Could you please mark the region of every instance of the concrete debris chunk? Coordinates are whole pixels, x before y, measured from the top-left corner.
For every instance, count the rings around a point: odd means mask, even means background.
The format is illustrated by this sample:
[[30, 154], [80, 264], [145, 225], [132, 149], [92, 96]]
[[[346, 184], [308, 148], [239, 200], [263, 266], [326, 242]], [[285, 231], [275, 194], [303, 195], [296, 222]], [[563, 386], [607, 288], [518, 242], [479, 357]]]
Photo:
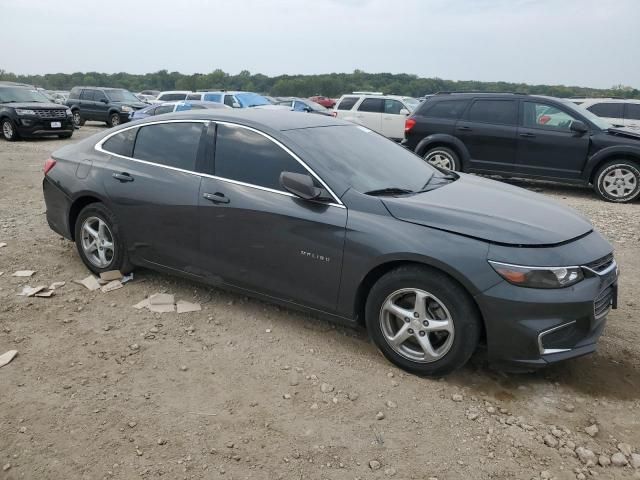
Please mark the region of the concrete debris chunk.
[[101, 292], [106, 293], [119, 289], [123, 287], [123, 285], [120, 280], [113, 280], [101, 287]]
[[54, 295], [56, 293], [52, 290], [44, 290], [46, 291], [41, 291], [35, 294], [35, 297], [48, 298]]
[[66, 282], [64, 281], [57, 281], [59, 282], [54, 282], [47, 288], [50, 290], [55, 290], [62, 287], [66, 285]]
[[32, 287], [28, 285], [27, 285], [22, 288], [22, 290], [16, 295], [20, 296], [24, 296], [31, 297], [35, 295], [46, 288], [45, 286]]
[[175, 303], [174, 299], [174, 295], [170, 294], [161, 293], [157, 293], [150, 296], [149, 299], [149, 305], [172, 305]]
[[89, 291], [94, 291], [100, 288], [100, 284], [95, 276], [91, 275], [89, 275], [89, 276], [82, 280], [77, 280], [76, 283], [78, 283], [86, 287]]
[[202, 310], [201, 305], [197, 303], [193, 303], [182, 300], [179, 300], [176, 305], [178, 314], [182, 313], [186, 313], [200, 311]]
[[37, 272], [33, 271], [34, 270], [19, 270], [19, 271], [14, 272], [12, 276], [17, 277], [30, 277]]
[[18, 352], [17, 350], [11, 350], [1, 355], [0, 356], [0, 367], [2, 367], [6, 365], [11, 362]]
[[7, 245], [7, 243], [5, 242], [0, 242], [0, 248], [6, 247]]
[[109, 282], [114, 280], [118, 280], [122, 279], [123, 275], [122, 274], [119, 270], [113, 270], [109, 271], [100, 273], [100, 278], [101, 280]]
[[151, 304], [147, 307], [150, 311], [158, 313], [165, 313], [174, 312], [175, 310], [175, 306], [172, 302], [171, 304]]
[[144, 308], [148, 308], [150, 306], [149, 299], [144, 299], [132, 307], [139, 310]]

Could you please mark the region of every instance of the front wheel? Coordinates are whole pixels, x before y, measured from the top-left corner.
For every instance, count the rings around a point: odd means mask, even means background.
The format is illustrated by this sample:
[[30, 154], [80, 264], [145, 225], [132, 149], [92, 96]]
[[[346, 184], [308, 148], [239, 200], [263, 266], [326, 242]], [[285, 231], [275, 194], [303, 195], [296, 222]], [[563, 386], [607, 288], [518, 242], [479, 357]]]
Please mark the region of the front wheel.
[[440, 376], [445, 375], [463, 366], [475, 351], [480, 337], [481, 323], [480, 315], [468, 294], [460, 285], [438, 270], [417, 266], [401, 267], [386, 274], [371, 288], [366, 305], [366, 324], [370, 336], [386, 358], [399, 367], [414, 374], [429, 376]]
[[14, 141], [19, 138], [16, 127], [12, 120], [7, 117], [0, 122], [0, 126], [2, 131], [3, 138], [8, 141]]
[[120, 125], [120, 117], [118, 113], [112, 113], [109, 117], [109, 119], [107, 123], [109, 127], [114, 127]]
[[75, 127], [79, 127], [84, 125], [86, 121], [81, 115], [79, 110], [74, 110], [73, 113], [73, 120]]
[[624, 203], [632, 201], [640, 196], [640, 165], [634, 161], [626, 160], [612, 160], [601, 166], [594, 177], [594, 188], [597, 194], [603, 199], [611, 202]]
[[461, 171], [460, 162], [457, 154], [449, 148], [445, 147], [434, 147], [426, 152], [424, 156], [425, 161], [435, 166], [446, 169], [456, 171]]

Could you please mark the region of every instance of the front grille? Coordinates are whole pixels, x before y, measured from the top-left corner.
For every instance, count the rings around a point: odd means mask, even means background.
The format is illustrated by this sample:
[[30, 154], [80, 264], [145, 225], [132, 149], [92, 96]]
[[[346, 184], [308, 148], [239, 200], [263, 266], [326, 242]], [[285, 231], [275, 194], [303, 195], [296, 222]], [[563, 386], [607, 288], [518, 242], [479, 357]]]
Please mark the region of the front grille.
[[66, 109], [34, 109], [34, 113], [40, 118], [66, 118]]
[[585, 267], [589, 268], [597, 273], [600, 273], [608, 268], [614, 261], [614, 257], [612, 253], [606, 256], [585, 265]]
[[594, 315], [597, 320], [603, 317], [608, 313], [612, 306], [614, 290], [614, 286], [611, 286], [606, 289], [598, 296], [594, 302]]

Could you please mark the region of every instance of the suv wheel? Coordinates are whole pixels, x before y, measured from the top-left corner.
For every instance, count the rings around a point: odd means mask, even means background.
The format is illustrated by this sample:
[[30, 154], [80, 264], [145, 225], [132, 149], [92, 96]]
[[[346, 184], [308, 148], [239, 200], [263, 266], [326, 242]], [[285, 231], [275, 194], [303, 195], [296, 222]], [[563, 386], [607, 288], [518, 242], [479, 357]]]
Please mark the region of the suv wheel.
[[440, 376], [451, 372], [464, 365], [475, 351], [480, 335], [480, 317], [475, 306], [464, 289], [443, 273], [426, 267], [409, 266], [396, 269], [383, 276], [371, 289], [366, 303], [366, 325], [371, 338], [388, 360], [409, 372], [421, 375]]
[[120, 121], [120, 117], [118, 113], [114, 113], [110, 114], [109, 119], [107, 123], [109, 127], [113, 127], [117, 126], [121, 123]]
[[75, 240], [80, 257], [88, 268], [96, 274], [112, 270], [118, 270], [124, 274], [132, 270], [131, 264], [129, 263], [125, 245], [118, 225], [115, 218], [108, 208], [101, 203], [93, 203], [86, 206], [79, 214], [75, 224]]
[[602, 165], [595, 175], [594, 182], [594, 188], [597, 194], [605, 200], [613, 202], [623, 203], [632, 201], [640, 196], [640, 164], [629, 160], [612, 160]]
[[424, 156], [425, 161], [435, 166], [449, 170], [460, 171], [460, 163], [457, 154], [452, 150], [446, 147], [434, 147], [426, 152]]
[[18, 139], [18, 134], [15, 125], [12, 120], [8, 118], [4, 118], [0, 123], [1, 128], [4, 139], [8, 141], [14, 141]]
[[82, 126], [85, 124], [86, 120], [82, 118], [79, 110], [74, 110], [73, 113], [73, 121], [75, 126], [78, 127]]

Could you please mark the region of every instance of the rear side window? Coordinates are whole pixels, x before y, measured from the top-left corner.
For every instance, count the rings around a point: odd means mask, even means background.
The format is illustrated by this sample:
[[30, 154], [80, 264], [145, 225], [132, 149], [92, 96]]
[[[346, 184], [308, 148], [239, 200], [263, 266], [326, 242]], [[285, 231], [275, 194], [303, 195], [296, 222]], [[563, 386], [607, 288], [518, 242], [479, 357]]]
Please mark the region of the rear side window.
[[617, 118], [623, 118], [623, 113], [624, 103], [599, 103], [586, 108], [591, 112], [600, 117]]
[[419, 109], [418, 114], [423, 116], [447, 119], [459, 119], [469, 102], [465, 100], [446, 100], [448, 101], [426, 102]]
[[108, 139], [102, 146], [103, 149], [112, 153], [128, 157], [132, 157], [135, 139], [136, 139], [137, 128], [133, 128], [121, 132]]
[[178, 93], [172, 93], [170, 94], [164, 94], [159, 97], [158, 96], [158, 100], [166, 101], [170, 101], [185, 100], [187, 95], [186, 94]]
[[360, 97], [344, 97], [337, 106], [337, 110], [349, 110], [355, 105], [359, 98]]
[[221, 95], [219, 94], [205, 94], [204, 96], [204, 100], [206, 101], [210, 101], [214, 102], [221, 103]]
[[187, 100], [200, 100], [201, 96], [201, 94], [190, 94], [187, 96]]
[[283, 190], [279, 182], [280, 174], [284, 171], [299, 173], [308, 173], [304, 167], [284, 150], [268, 138], [251, 130], [244, 128], [218, 124], [215, 157], [215, 176], [276, 190]]
[[633, 104], [629, 103], [631, 104], [626, 104], [625, 118], [631, 120], [640, 120], [640, 104]]
[[358, 111], [367, 112], [378, 113], [382, 113], [384, 109], [384, 100], [377, 98], [367, 98], [359, 105]]
[[94, 91], [89, 89], [84, 89], [81, 94], [80, 97], [80, 99], [84, 100], [91, 101], [94, 99]]
[[488, 123], [494, 124], [515, 125], [517, 116], [517, 102], [510, 100], [478, 100], [474, 102], [469, 111], [469, 121]]
[[159, 164], [191, 171], [195, 171], [198, 151], [203, 130], [203, 124], [191, 122], [167, 123], [140, 127], [136, 140], [133, 154], [134, 158]]

